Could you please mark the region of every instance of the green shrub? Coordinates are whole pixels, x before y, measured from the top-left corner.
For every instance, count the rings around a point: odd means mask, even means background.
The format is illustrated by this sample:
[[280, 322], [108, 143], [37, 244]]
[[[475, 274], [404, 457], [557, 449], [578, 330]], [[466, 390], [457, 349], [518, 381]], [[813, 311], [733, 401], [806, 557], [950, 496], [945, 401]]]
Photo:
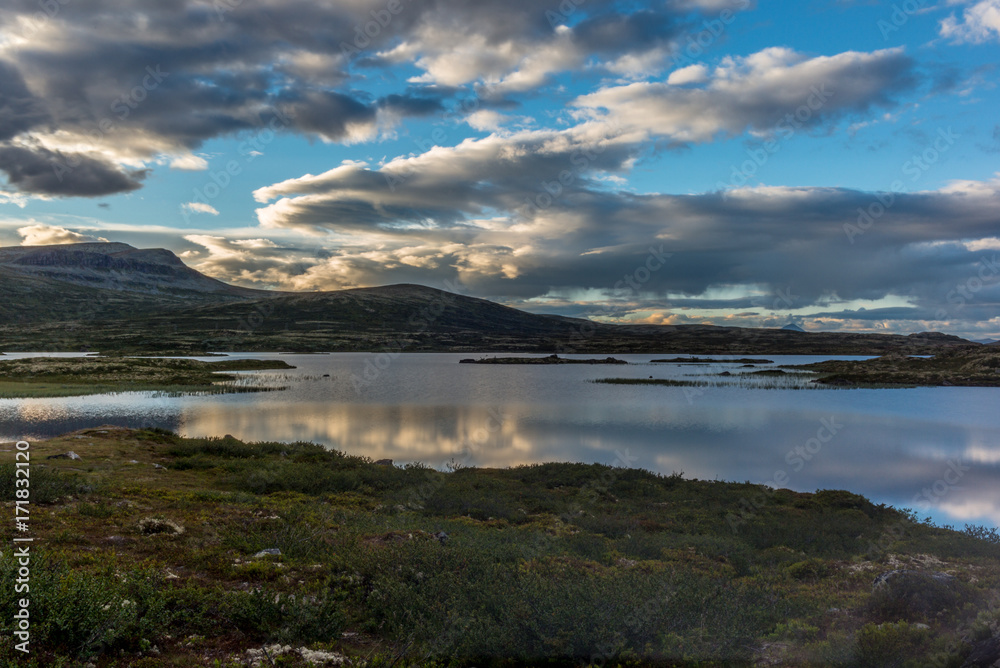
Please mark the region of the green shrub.
[[[135, 651], [148, 649], [164, 630], [170, 619], [162, 589], [162, 576], [154, 570], [138, 567], [119, 573], [110, 565], [96, 571], [73, 570], [58, 556], [34, 550], [31, 557], [30, 599], [32, 647], [42, 651], [75, 658], [86, 658], [117, 650]], [[4, 587], [0, 592], [0, 633], [11, 638], [15, 599], [23, 595], [15, 593], [13, 587]], [[6, 582], [14, 582], [18, 564], [11, 551], [5, 551], [0, 558], [0, 576]]]
[[908, 661], [925, 656], [931, 637], [929, 630], [917, 628], [905, 622], [898, 623], [868, 624], [857, 633], [857, 657], [859, 665], [874, 668], [894, 668], [906, 665]]
[[[77, 474], [68, 474], [46, 467], [35, 465], [30, 467], [30, 502], [36, 504], [49, 504], [57, 502], [60, 498], [85, 495], [92, 493], [94, 489], [93, 485], [88, 484]], [[15, 464], [0, 464], [0, 499], [15, 499], [16, 481]]]
[[824, 560], [817, 558], [811, 558], [805, 560], [796, 562], [787, 566], [785, 570], [790, 577], [800, 580], [812, 580], [824, 577], [829, 573], [829, 568], [827, 564]]

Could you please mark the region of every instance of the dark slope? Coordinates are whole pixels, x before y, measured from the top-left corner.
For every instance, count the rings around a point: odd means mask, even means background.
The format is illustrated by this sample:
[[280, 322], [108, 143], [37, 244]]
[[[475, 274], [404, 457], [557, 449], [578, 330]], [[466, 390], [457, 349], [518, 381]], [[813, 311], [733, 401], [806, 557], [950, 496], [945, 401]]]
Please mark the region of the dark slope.
[[198, 273], [167, 250], [139, 250], [125, 244], [73, 244], [63, 246], [0, 248], [0, 346], [5, 350], [74, 350], [83, 348], [108, 352], [192, 352], [250, 350], [327, 351], [429, 350], [608, 353], [781, 354], [881, 354], [894, 351], [911, 353], [932, 352], [943, 347], [975, 345], [956, 337], [934, 334], [899, 336], [872, 334], [822, 333], [701, 326], [631, 326], [602, 324], [558, 316], [532, 314], [484, 300], [417, 285], [400, 285], [317, 293], [283, 293], [236, 288]]
[[19, 324], [128, 318], [198, 305], [270, 297], [271, 293], [232, 286], [204, 275], [188, 267], [171, 252], [163, 249], [137, 249], [122, 243], [88, 243], [54, 246], [0, 247], [0, 317], [7, 324]]

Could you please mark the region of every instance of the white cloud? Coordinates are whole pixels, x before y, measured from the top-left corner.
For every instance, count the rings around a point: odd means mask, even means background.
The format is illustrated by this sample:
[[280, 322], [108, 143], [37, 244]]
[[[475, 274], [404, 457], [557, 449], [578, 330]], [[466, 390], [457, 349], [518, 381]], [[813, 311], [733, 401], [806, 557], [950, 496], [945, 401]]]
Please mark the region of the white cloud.
[[701, 83], [705, 82], [708, 78], [708, 68], [703, 64], [695, 64], [673, 71], [667, 79], [667, 84], [672, 85], [678, 85]]
[[73, 243], [96, 242], [108, 242], [106, 238], [85, 234], [61, 227], [42, 224], [36, 224], [19, 228], [18, 233], [23, 239], [21, 243], [26, 246], [68, 244]]
[[[941, 21], [940, 26], [940, 33], [943, 37], [950, 38], [958, 42], [974, 42], [979, 43], [1000, 38], [1000, 0], [980, 0], [964, 10], [961, 21], [953, 15]], [[955, 0], [949, 4], [959, 4]]]
[[207, 170], [209, 166], [208, 161], [202, 157], [190, 153], [178, 156], [171, 160], [170, 167], [174, 169], [186, 171], [200, 171]]
[[[789, 49], [774, 47], [740, 58], [726, 57], [710, 75], [698, 65], [676, 71], [664, 82], [642, 82], [610, 87], [577, 98], [573, 103], [587, 117], [610, 121], [623, 128], [636, 130], [685, 142], [707, 142], [720, 135], [733, 136], [746, 132], [774, 132], [783, 121], [791, 131], [803, 127], [813, 127], [847, 114], [864, 111], [874, 105], [889, 105], [892, 93], [912, 85], [912, 63], [899, 48], [868, 53], [846, 52], [832, 56], [811, 58]], [[701, 78], [703, 85], [694, 88], [688, 85]]]
[[209, 204], [200, 202], [190, 202], [183, 205], [183, 209], [196, 213], [204, 213], [219, 216], [219, 211]]

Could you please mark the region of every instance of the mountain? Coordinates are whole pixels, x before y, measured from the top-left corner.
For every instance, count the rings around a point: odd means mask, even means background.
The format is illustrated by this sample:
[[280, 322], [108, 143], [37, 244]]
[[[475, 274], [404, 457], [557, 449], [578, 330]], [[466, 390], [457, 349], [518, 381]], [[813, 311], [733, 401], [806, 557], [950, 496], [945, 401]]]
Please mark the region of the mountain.
[[985, 345], [991, 345], [995, 344], [1000, 343], [1000, 341], [992, 339], [981, 339], [979, 340], [973, 340], [973, 342]]
[[5, 297], [0, 303], [0, 317], [6, 322], [19, 324], [88, 318], [110, 318], [125, 317], [200, 304], [270, 297], [271, 293], [232, 286], [204, 275], [188, 267], [173, 253], [164, 249], [138, 249], [123, 243], [82, 243], [78, 244], [0, 248], [0, 293]]
[[798, 325], [794, 323], [790, 323], [780, 328], [783, 330], [799, 332], [805, 332], [805, 330]]
[[0, 248], [0, 347], [4, 350], [98, 350], [106, 352], [201, 353], [208, 351], [499, 351], [579, 353], [834, 354], [930, 353], [943, 347], [968, 346], [968, 341], [936, 332], [906, 336], [859, 333], [822, 333], [706, 326], [614, 325], [552, 315], [532, 314], [485, 300], [417, 285], [396, 285], [326, 292], [298, 293], [252, 290], [229, 285], [192, 270], [167, 249], [137, 249], [121, 243], [89, 243], [58, 246]]

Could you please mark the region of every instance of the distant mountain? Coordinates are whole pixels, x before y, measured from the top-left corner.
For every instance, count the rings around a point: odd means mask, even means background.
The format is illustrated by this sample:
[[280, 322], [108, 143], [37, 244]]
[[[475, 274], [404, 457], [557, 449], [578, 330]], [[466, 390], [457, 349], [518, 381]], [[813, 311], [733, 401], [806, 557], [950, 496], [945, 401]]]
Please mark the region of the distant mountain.
[[232, 286], [206, 276], [187, 266], [171, 251], [164, 249], [137, 249], [125, 243], [82, 243], [65, 245], [10, 247], [0, 248], [0, 267], [27, 277], [52, 279], [86, 287], [155, 294], [182, 295], [189, 293], [233, 295], [244, 297], [260, 297], [264, 292]]
[[11, 247], [0, 248], [0, 318], [9, 323], [24, 323], [69, 320], [129, 317], [200, 304], [270, 297], [271, 293], [232, 286], [204, 275], [186, 265], [173, 253], [164, 249], [138, 249], [123, 243], [84, 243], [63, 245]]
[[806, 330], [794, 323], [790, 323], [780, 328], [783, 330], [799, 332], [805, 332]]
[[974, 340], [972, 342], [987, 345], [992, 345], [1000, 343], [1000, 341], [992, 339], [982, 339], [978, 340]]
[[970, 344], [965, 340], [936, 332], [905, 336], [858, 333], [826, 333], [705, 326], [614, 325], [552, 315], [532, 314], [485, 300], [417, 285], [397, 285], [327, 292], [295, 293], [253, 290], [228, 285], [191, 269], [167, 249], [137, 249], [121, 243], [89, 243], [58, 246], [0, 248], [0, 350], [98, 350], [106, 352], [201, 353], [208, 351], [449, 351], [476, 352], [505, 351], [558, 353], [835, 354], [878, 354], [894, 351], [917, 353]]

